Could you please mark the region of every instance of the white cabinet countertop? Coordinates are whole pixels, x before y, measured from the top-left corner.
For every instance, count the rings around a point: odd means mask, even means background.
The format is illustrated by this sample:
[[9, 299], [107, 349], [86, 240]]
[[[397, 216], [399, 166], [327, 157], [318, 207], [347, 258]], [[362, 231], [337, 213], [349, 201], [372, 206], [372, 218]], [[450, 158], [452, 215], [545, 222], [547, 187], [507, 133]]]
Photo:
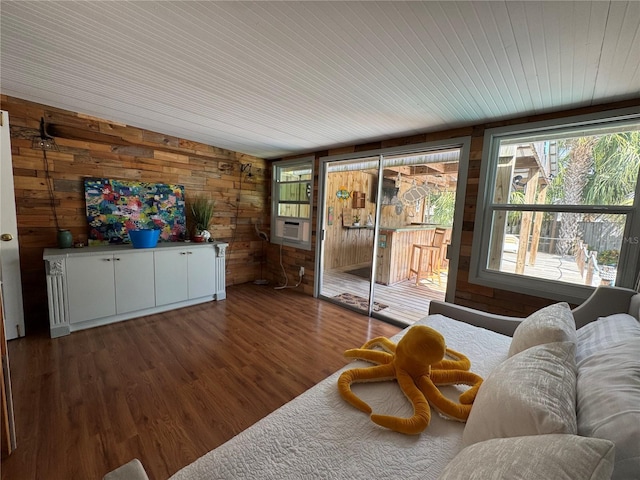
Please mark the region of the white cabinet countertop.
[[212, 242], [205, 242], [201, 243], [193, 242], [159, 242], [156, 247], [150, 248], [134, 248], [132, 244], [110, 245], [75, 248], [75, 247], [63, 249], [55, 248], [45, 248], [43, 254], [43, 259], [59, 256], [66, 256], [70, 255], [79, 256], [84, 256], [101, 255], [107, 253], [133, 253], [147, 251], [152, 251], [170, 248], [202, 248], [227, 247], [228, 243], [217, 241]]

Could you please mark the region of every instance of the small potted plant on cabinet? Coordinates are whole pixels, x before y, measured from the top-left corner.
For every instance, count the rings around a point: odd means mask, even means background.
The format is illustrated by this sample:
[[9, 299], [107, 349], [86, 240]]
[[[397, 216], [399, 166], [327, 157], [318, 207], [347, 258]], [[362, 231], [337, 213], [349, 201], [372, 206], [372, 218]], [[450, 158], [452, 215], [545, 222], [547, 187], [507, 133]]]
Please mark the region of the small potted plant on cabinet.
[[353, 226], [357, 227], [360, 226], [360, 216], [358, 211], [353, 217]]
[[213, 215], [215, 203], [214, 201], [202, 196], [197, 196], [191, 203], [190, 208], [193, 219], [195, 223], [195, 234], [193, 238], [194, 242], [203, 242], [208, 241], [211, 236], [209, 229]]

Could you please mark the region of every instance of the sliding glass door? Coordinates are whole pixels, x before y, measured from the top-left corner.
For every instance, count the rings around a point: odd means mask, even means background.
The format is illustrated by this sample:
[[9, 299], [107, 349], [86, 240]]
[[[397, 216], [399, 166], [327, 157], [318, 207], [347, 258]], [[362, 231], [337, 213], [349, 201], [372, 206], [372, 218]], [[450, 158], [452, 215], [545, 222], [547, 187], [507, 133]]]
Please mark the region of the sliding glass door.
[[455, 228], [457, 204], [460, 216], [466, 178], [466, 161], [460, 162], [468, 153], [468, 141], [458, 145], [427, 148], [405, 152], [384, 151], [376, 155], [348, 158], [328, 157], [321, 163], [320, 174], [319, 237], [317, 295], [369, 315], [387, 319], [395, 323], [411, 324], [427, 314], [429, 302], [434, 299], [444, 300], [448, 285], [454, 285], [452, 266], [458, 259], [449, 258], [451, 253], [459, 248], [459, 234]]
[[367, 314], [370, 308], [372, 268], [373, 264], [376, 208], [375, 197], [378, 186], [377, 179], [379, 168], [379, 157], [366, 157], [332, 162], [324, 172], [325, 198], [323, 204], [323, 248], [320, 255], [322, 259], [320, 295]]

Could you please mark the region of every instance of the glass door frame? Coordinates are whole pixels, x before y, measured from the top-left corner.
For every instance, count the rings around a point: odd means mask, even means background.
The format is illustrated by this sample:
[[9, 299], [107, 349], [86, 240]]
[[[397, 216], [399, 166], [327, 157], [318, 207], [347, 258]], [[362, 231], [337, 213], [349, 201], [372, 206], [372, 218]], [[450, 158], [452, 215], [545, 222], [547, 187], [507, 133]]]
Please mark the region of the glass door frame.
[[[323, 281], [324, 250], [326, 213], [325, 209], [328, 192], [326, 190], [329, 163], [344, 160], [354, 160], [367, 158], [378, 157], [378, 173], [377, 198], [381, 198], [384, 161], [384, 156], [410, 155], [420, 153], [436, 153], [437, 151], [455, 148], [460, 149], [458, 180], [451, 240], [448, 251], [449, 265], [450, 265], [445, 298], [449, 302], [453, 302], [455, 295], [455, 289], [459, 260], [467, 181], [471, 140], [469, 136], [448, 139], [417, 144], [321, 157], [319, 158], [318, 181], [318, 203], [316, 233], [316, 278], [314, 284], [314, 297], [334, 301], [329, 297], [321, 295], [320, 291]], [[376, 202], [372, 270], [370, 279], [368, 315], [377, 318], [383, 318], [373, 311], [373, 307], [375, 288], [375, 273], [380, 224], [381, 204]]]

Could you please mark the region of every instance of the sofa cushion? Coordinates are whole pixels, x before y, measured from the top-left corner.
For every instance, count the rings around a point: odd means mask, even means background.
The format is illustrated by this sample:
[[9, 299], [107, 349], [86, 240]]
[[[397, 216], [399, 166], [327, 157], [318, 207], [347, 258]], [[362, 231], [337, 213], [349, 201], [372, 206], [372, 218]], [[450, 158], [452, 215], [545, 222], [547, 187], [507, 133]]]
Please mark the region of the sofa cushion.
[[541, 344], [557, 342], [576, 342], [576, 333], [575, 320], [568, 304], [564, 302], [550, 305], [535, 312], [525, 319], [522, 322], [515, 330], [509, 352], [510, 357], [529, 348]]
[[640, 322], [632, 316], [624, 313], [620, 313], [605, 317], [601, 317], [596, 321], [589, 323], [576, 331], [577, 337], [576, 361], [578, 364], [584, 359], [595, 353], [599, 352], [630, 337], [636, 337], [640, 336]]
[[463, 445], [467, 445], [494, 438], [556, 433], [576, 434], [577, 430], [575, 405], [576, 399], [576, 382], [575, 345], [571, 342], [555, 342], [532, 347], [509, 358], [496, 367], [480, 387], [472, 408], [463, 433]]
[[626, 339], [608, 346], [584, 358], [579, 364], [577, 380], [577, 410], [578, 434], [588, 436], [609, 439], [616, 445], [615, 465], [612, 479], [625, 479], [636, 478], [640, 469], [640, 335]]
[[112, 471], [106, 474], [103, 478], [103, 480], [149, 480], [145, 470], [140, 461], [136, 458]]
[[551, 434], [508, 438], [492, 439], [474, 444], [463, 449], [445, 468], [439, 480], [582, 480], [609, 480], [613, 469], [614, 447], [612, 442], [601, 439], [582, 437], [575, 435]]

